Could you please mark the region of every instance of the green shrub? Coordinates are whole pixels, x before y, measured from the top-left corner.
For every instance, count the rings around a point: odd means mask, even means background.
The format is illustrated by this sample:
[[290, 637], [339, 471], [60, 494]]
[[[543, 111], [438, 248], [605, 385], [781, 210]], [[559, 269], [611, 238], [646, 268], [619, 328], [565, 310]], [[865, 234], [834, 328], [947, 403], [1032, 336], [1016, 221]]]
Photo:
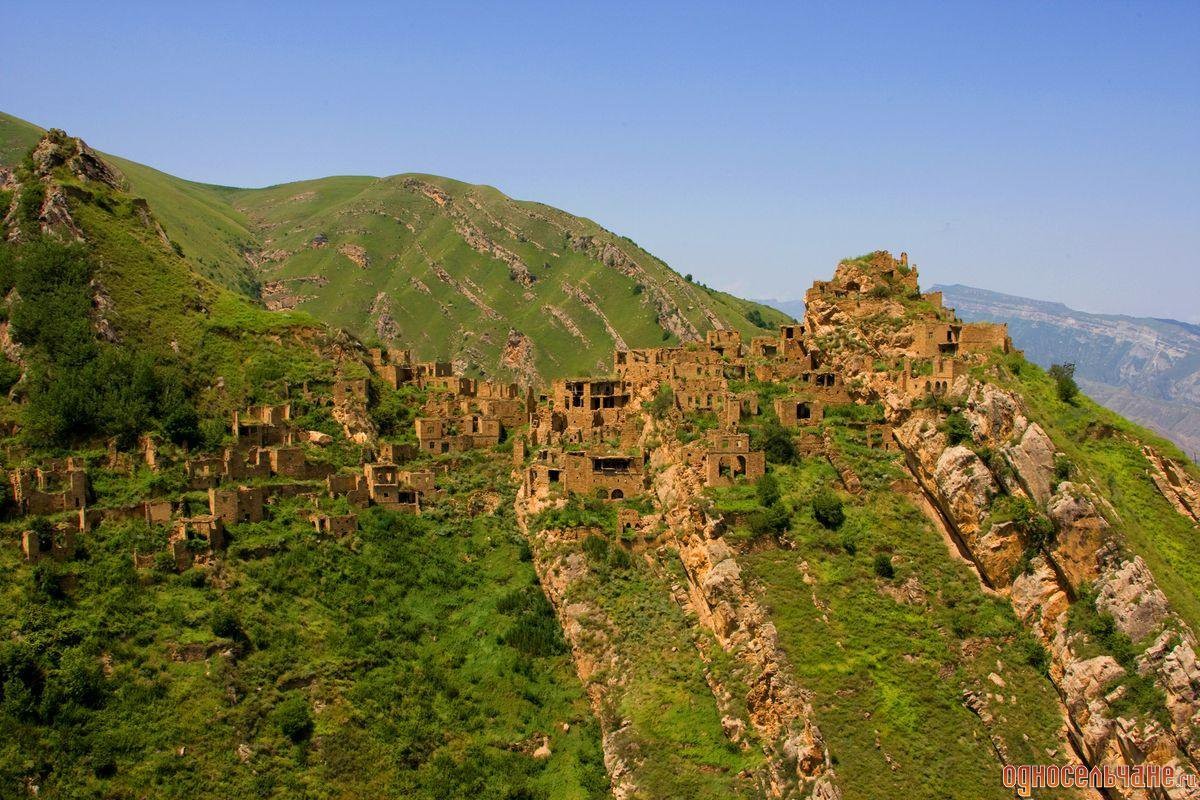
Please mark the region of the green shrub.
[[781, 494], [778, 481], [773, 474], [764, 474], [756, 483], [756, 496], [759, 504], [765, 508], [771, 507], [780, 501]]
[[874, 560], [874, 571], [877, 576], [889, 580], [893, 579], [895, 574], [893, 565], [889, 556], [885, 554], [877, 554]]
[[823, 489], [814, 496], [811, 505], [814, 519], [824, 527], [831, 530], [839, 528], [845, 520], [845, 515], [842, 501], [835, 493], [827, 489]]
[[1074, 378], [1075, 370], [1075, 364], [1053, 364], [1048, 371], [1048, 375], [1055, 381], [1057, 395], [1063, 403], [1073, 403], [1079, 392], [1079, 388]]
[[86, 708], [96, 707], [102, 699], [104, 687], [104, 676], [99, 660], [81, 648], [77, 647], [64, 651], [60, 659], [59, 666], [53, 676], [53, 681], [63, 698]]
[[952, 446], [957, 445], [972, 438], [972, 434], [970, 424], [961, 413], [955, 412], [949, 415], [944, 424], [944, 429], [948, 442]]
[[675, 403], [673, 391], [670, 387], [664, 384], [660, 386], [654, 398], [645, 404], [644, 410], [653, 418], [657, 420], [661, 420], [665, 418], [673, 407]]
[[231, 639], [240, 639], [243, 635], [242, 627], [237, 615], [233, 610], [227, 607], [221, 606], [213, 610], [211, 621], [211, 627], [213, 634], [219, 637]]
[[749, 524], [751, 530], [756, 536], [781, 534], [787, 530], [790, 523], [790, 515], [786, 507], [777, 502], [769, 507], [754, 513], [750, 515]]
[[22, 373], [20, 366], [4, 358], [0, 358], [0, 394], [7, 394], [20, 378]]
[[1055, 456], [1054, 463], [1054, 472], [1055, 480], [1059, 483], [1069, 481], [1074, 473], [1074, 464], [1064, 455], [1060, 454]]
[[566, 652], [566, 645], [552, 607], [541, 591], [536, 587], [525, 593], [522, 599], [522, 610], [515, 622], [504, 637], [504, 643], [529, 656], [540, 657], [554, 656]]
[[855, 555], [857, 551], [857, 536], [851, 532], [847, 532], [842, 535], [840, 543], [844, 551], [851, 556]]
[[299, 743], [309, 738], [313, 730], [314, 723], [308, 703], [301, 696], [293, 696], [286, 699], [277, 706], [273, 714], [275, 722], [283, 735], [295, 743]]
[[760, 428], [754, 437], [753, 447], [764, 451], [767, 461], [777, 464], [793, 464], [797, 459], [797, 451], [791, 435], [777, 420], [768, 420]]
[[1026, 631], [1022, 631], [1018, 636], [1014, 646], [1025, 662], [1043, 675], [1047, 675], [1050, 664], [1049, 654], [1043, 645], [1033, 635]]
[[752, 308], [746, 315], [746, 319], [752, 324], [761, 329], [769, 329], [771, 326], [763, 317], [760, 310], [757, 308]]
[[624, 570], [629, 569], [632, 565], [632, 559], [628, 550], [620, 546], [611, 547], [610, 565], [613, 569], [620, 570]]
[[607, 560], [609, 547], [608, 541], [603, 537], [593, 533], [585, 538], [582, 544], [582, 548], [589, 561], [594, 564], [602, 564]]

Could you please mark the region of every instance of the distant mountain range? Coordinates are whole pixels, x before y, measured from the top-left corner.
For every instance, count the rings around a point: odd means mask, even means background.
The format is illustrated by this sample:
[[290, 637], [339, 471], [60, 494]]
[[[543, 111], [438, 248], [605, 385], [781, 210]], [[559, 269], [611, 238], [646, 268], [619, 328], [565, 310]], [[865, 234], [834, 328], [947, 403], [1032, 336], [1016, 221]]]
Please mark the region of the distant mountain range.
[[[955, 308], [959, 316], [967, 321], [984, 320], [1007, 322], [1014, 341], [1032, 361], [1044, 366], [1054, 363], [1074, 363], [1082, 388], [1098, 402], [1169, 437], [1195, 458], [1200, 451], [1200, 326], [1175, 320], [1089, 313], [1072, 309], [1060, 303], [1042, 301], [955, 284], [931, 287], [943, 292], [945, 305]], [[792, 310], [776, 304], [777, 308], [793, 314]]]

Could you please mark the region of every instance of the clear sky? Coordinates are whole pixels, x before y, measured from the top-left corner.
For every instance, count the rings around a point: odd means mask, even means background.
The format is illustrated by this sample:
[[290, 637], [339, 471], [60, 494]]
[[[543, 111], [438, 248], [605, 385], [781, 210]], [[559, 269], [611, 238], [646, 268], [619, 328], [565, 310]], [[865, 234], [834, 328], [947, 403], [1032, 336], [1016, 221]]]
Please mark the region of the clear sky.
[[812, 279], [829, 274], [838, 258], [880, 248], [909, 251], [925, 282], [960, 282], [1101, 311], [1200, 319], [1200, 2], [787, 4], [693, 3], [296, 4], [9, 2], [0, 13], [0, 109], [45, 126], [63, 127], [98, 147], [192, 179], [234, 185], [262, 185], [331, 174], [435, 173], [491, 186], [595, 219], [706, 283], [750, 297], [799, 298]]

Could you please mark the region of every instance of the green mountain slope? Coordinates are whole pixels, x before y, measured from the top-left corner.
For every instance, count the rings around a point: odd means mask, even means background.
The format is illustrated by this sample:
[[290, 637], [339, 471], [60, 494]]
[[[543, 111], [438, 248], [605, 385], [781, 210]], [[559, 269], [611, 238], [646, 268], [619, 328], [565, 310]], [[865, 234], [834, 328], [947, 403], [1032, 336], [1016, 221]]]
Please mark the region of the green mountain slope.
[[[702, 339], [707, 330], [734, 327], [748, 336], [786, 320], [781, 312], [690, 282], [640, 247], [593, 222], [541, 204], [514, 200], [495, 189], [428, 175], [406, 174], [384, 178], [339, 176], [257, 189], [239, 189], [189, 182], [122, 158], [104, 157], [121, 172], [132, 194], [145, 199], [179, 254], [202, 276], [260, 301], [271, 310], [301, 309], [320, 320], [389, 347], [410, 347], [418, 358], [453, 360], [463, 371], [528, 380], [606, 370], [613, 347], [636, 347]], [[12, 164], [36, 139], [38, 128], [6, 116], [0, 129], [0, 163]]]

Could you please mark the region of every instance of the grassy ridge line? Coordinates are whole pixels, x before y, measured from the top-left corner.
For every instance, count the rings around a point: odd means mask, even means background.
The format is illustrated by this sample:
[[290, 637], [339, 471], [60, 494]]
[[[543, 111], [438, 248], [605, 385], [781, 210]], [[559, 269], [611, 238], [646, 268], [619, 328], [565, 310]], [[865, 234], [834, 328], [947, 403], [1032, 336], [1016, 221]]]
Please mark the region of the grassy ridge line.
[[[591, 221], [535, 202], [514, 200], [493, 187], [414, 173], [388, 177], [336, 176], [255, 189], [216, 186], [184, 180], [124, 158], [105, 156], [126, 176], [131, 193], [145, 198], [178, 251], [197, 273], [256, 300], [261, 281], [318, 275], [330, 281], [322, 288], [305, 283], [300, 307], [321, 320], [368, 338], [376, 336], [374, 302], [381, 291], [389, 300], [398, 329], [395, 344], [414, 347], [421, 358], [450, 357], [503, 378], [521, 374], [501, 364], [501, 352], [513, 327], [534, 342], [533, 365], [542, 378], [607, 370], [614, 340], [608, 325], [630, 346], [650, 346], [677, 341], [665, 332], [650, 294], [660, 292], [701, 335], [715, 318], [749, 336], [761, 331], [746, 316], [754, 312], [768, 327], [786, 321], [784, 314], [681, 279], [662, 260]], [[540, 280], [530, 289], [508, 279], [505, 264], [464, 241], [457, 221], [438, 213], [431, 200], [405, 186], [416, 179], [448, 193], [472, 225], [525, 262]], [[590, 236], [639, 263], [646, 276], [636, 280], [567, 245], [567, 236]], [[0, 156], [13, 161], [35, 143], [41, 130], [14, 117], [0, 117]], [[372, 260], [365, 271], [337, 252], [337, 245], [363, 246]], [[547, 307], [561, 309], [583, 333], [583, 342], [552, 316]], [[309, 250], [306, 244], [319, 232], [331, 237], [330, 248]], [[430, 262], [445, 270], [457, 285], [438, 280]], [[582, 290], [599, 309], [605, 320], [578, 297]], [[465, 285], [480, 301], [470, 301], [461, 290]], [[261, 270], [251, 265], [263, 254], [267, 259]], [[411, 234], [397, 220], [413, 225]]]

